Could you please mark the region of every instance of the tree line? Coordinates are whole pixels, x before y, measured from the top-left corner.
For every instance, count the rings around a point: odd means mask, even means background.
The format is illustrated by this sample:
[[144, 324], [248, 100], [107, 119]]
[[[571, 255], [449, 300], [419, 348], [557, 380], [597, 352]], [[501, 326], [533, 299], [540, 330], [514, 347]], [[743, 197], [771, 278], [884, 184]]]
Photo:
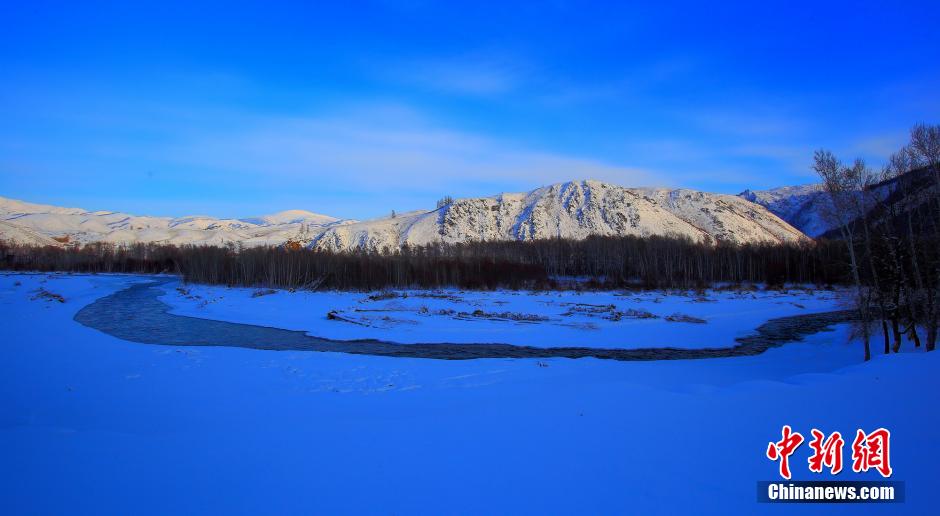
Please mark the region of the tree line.
[[42, 247], [0, 242], [0, 268], [8, 270], [63, 271], [94, 273], [170, 273], [180, 275], [186, 282], [263, 287], [313, 289], [368, 290], [391, 288], [539, 289], [564, 288], [703, 288], [718, 282], [780, 285], [787, 283], [830, 285], [846, 282], [849, 269], [845, 247], [828, 241], [784, 244], [708, 245], [677, 238], [655, 237], [614, 237], [594, 236], [583, 240], [553, 239], [524, 242], [478, 242], [405, 247], [393, 253], [321, 251], [287, 246], [264, 247], [141, 244], [119, 245], [104, 243]]

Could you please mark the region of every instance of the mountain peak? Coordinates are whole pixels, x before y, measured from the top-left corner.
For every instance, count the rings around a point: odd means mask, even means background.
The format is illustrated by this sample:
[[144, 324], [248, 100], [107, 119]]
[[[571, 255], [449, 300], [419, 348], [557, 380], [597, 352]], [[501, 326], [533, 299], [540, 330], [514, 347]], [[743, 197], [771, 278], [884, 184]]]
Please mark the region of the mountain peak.
[[628, 188], [596, 180], [580, 180], [556, 183], [521, 193], [504, 193], [489, 197], [461, 198], [436, 210], [413, 212], [385, 218], [332, 227], [313, 240], [312, 245], [317, 248], [336, 251], [357, 250], [393, 250], [405, 245], [421, 246], [438, 242], [451, 243], [481, 241], [529, 240], [551, 238], [583, 239], [593, 235], [612, 236], [668, 236], [686, 238], [698, 242], [725, 241], [735, 243], [764, 242], [772, 243], [799, 241], [804, 235], [762, 207], [732, 195], [714, 194], [685, 189], [649, 188]]
[[259, 225], [268, 225], [291, 224], [305, 223], [319, 225], [327, 224], [335, 222], [339, 220], [337, 218], [308, 211], [299, 209], [292, 209], [256, 217], [240, 219], [241, 221]]

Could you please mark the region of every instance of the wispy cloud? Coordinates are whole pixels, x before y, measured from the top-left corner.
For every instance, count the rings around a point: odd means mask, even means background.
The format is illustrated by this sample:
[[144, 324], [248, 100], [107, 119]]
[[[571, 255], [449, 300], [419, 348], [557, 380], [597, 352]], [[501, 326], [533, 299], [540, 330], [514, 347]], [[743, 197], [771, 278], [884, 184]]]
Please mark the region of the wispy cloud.
[[777, 137], [795, 134], [806, 129], [800, 118], [791, 113], [782, 113], [775, 109], [755, 107], [745, 111], [740, 108], [731, 108], [704, 110], [686, 115], [702, 128], [710, 132], [748, 137]]
[[508, 93], [521, 87], [532, 71], [531, 67], [523, 60], [502, 54], [478, 53], [428, 59], [395, 62], [384, 67], [385, 78], [398, 82], [434, 91], [453, 94], [482, 96]]
[[410, 109], [397, 106], [372, 106], [353, 109], [330, 115], [293, 118], [272, 117], [244, 118], [231, 125], [238, 130], [227, 130], [219, 127], [194, 133], [165, 151], [191, 168], [226, 171], [243, 181], [254, 182], [264, 179], [308, 191], [316, 197], [319, 187], [341, 187], [348, 191], [368, 192], [373, 199], [378, 192], [393, 198], [410, 198], [415, 202], [426, 200], [409, 208], [421, 208], [444, 191], [460, 195], [486, 195], [498, 193], [487, 189], [497, 185], [514, 190], [527, 190], [540, 185], [575, 179], [591, 178], [631, 185], [651, 185], [661, 183], [663, 179], [651, 171], [582, 157], [522, 147], [511, 143], [435, 125]]
[[656, 100], [660, 90], [670, 88], [687, 80], [697, 68], [697, 64], [692, 60], [681, 57], [670, 57], [636, 65], [619, 73], [613, 77], [597, 78], [588, 81], [574, 77], [554, 76], [550, 78], [539, 78], [545, 89], [534, 97], [545, 104], [554, 107], [592, 103], [611, 105], [646, 103]]

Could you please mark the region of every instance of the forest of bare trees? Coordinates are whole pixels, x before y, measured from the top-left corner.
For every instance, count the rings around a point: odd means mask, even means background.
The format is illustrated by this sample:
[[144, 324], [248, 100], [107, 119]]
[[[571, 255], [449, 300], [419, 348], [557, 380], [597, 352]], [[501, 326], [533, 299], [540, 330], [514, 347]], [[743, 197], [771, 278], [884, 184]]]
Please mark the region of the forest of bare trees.
[[919, 348], [924, 340], [925, 350], [932, 351], [936, 346], [940, 313], [940, 126], [917, 125], [911, 130], [909, 143], [891, 157], [879, 175], [858, 159], [848, 166], [828, 151], [819, 149], [814, 156], [814, 169], [819, 175], [831, 203], [827, 214], [846, 250], [856, 306], [858, 310], [866, 360], [871, 357], [872, 328], [880, 328], [885, 353], [898, 352], [905, 334]]
[[485, 242], [405, 248], [395, 253], [336, 253], [285, 246], [254, 248], [141, 244], [122, 246], [101, 243], [64, 247], [32, 247], [0, 242], [0, 268], [11, 270], [147, 273], [175, 273], [192, 282], [247, 286], [362, 290], [417, 287], [427, 288], [454, 287], [478, 289], [511, 288], [678, 288], [701, 287], [717, 282], [794, 283], [831, 284], [843, 282], [846, 272], [844, 247], [825, 242], [783, 245], [703, 245], [684, 240], [658, 237], [592, 237], [581, 241], [559, 239], [528, 242]]

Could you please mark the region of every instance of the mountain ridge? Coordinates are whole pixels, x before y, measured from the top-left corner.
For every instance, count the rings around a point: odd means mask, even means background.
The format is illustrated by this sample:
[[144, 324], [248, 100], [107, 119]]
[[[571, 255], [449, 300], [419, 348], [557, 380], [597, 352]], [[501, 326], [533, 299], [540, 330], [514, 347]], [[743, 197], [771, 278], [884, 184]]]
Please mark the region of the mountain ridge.
[[762, 207], [733, 195], [715, 194], [685, 189], [629, 188], [593, 180], [584, 180], [553, 184], [523, 193], [503, 193], [495, 196], [457, 199], [445, 206], [429, 212], [416, 212], [329, 228], [310, 244], [315, 248], [334, 251], [356, 249], [374, 251], [390, 250], [403, 245], [424, 245], [436, 242], [453, 243], [475, 241], [529, 240], [559, 237], [581, 239], [591, 235], [614, 236], [662, 236], [685, 237], [697, 242], [766, 243], [794, 242], [806, 238], [803, 234]]
[[[54, 238], [60, 238], [79, 243], [104, 242], [119, 244], [146, 242], [181, 244], [210, 244], [221, 245], [241, 242], [247, 245], [279, 245], [292, 238], [299, 237], [330, 225], [350, 222], [303, 210], [289, 210], [267, 215], [242, 219], [218, 218], [202, 215], [191, 215], [180, 217], [137, 215], [105, 210], [90, 211], [79, 208], [64, 208], [0, 197], [0, 220], [34, 234]], [[14, 239], [3, 234], [12, 234], [12, 230], [6, 230], [0, 237]]]
[[594, 180], [579, 180], [552, 184], [524, 192], [506, 192], [486, 197], [459, 198], [435, 210], [417, 210], [367, 221], [344, 220], [303, 210], [289, 210], [257, 217], [222, 219], [203, 216], [171, 217], [136, 216], [117, 212], [90, 212], [75, 208], [62, 208], [0, 198], [0, 221], [25, 228], [33, 234], [83, 243], [98, 241], [117, 243], [150, 242], [185, 244], [206, 244], [279, 245], [291, 241], [316, 249], [335, 251], [393, 251], [404, 246], [481, 241], [524, 241], [554, 237], [580, 239], [593, 235], [612, 236], [671, 236], [703, 243], [777, 243], [802, 241], [806, 236], [763, 206], [736, 195], [708, 193], [690, 189], [630, 188]]

